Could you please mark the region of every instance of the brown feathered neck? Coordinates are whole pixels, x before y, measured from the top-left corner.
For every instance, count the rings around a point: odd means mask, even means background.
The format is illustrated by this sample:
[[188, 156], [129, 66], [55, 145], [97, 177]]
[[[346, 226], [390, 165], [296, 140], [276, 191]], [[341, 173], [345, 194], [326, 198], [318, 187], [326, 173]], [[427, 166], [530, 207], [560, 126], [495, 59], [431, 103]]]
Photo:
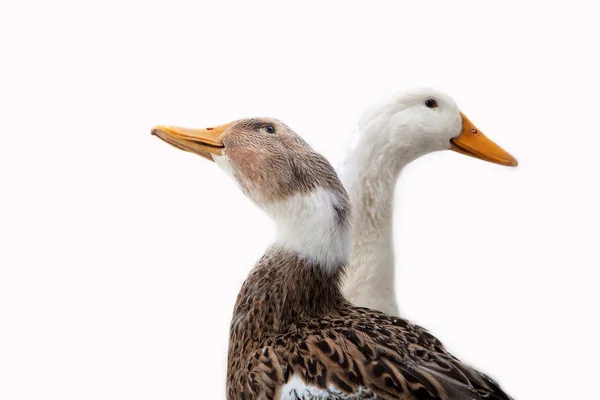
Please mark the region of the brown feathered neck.
[[236, 301], [232, 323], [232, 328], [236, 325], [243, 325], [251, 332], [265, 331], [269, 334], [284, 332], [289, 325], [294, 322], [309, 316], [323, 315], [342, 306], [345, 302], [341, 290], [341, 281], [345, 266], [341, 265], [331, 272], [318, 263], [310, 261], [291, 251], [283, 249], [277, 246], [271, 246], [250, 273], [243, 285]]
[[322, 316], [339, 309], [346, 304], [340, 289], [340, 282], [344, 269], [342, 265], [332, 273], [327, 271], [323, 266], [313, 263], [288, 250], [273, 246], [265, 254], [253, 269], [242, 286], [236, 302], [230, 328], [230, 335], [228, 355], [228, 372], [236, 371], [242, 366], [238, 364], [251, 356], [255, 349], [256, 343], [263, 343], [269, 338], [281, 333], [289, 332], [291, 324], [311, 316]]

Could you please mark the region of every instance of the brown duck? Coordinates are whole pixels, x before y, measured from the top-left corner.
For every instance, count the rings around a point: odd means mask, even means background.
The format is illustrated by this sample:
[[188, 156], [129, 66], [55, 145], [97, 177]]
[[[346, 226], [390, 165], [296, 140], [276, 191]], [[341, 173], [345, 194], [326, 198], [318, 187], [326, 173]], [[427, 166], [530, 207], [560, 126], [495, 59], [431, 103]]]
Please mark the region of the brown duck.
[[231, 400], [272, 399], [415, 399], [510, 399], [493, 380], [452, 356], [437, 339], [424, 329], [405, 320], [369, 309], [353, 306], [342, 295], [340, 285], [349, 256], [351, 241], [351, 209], [348, 196], [331, 165], [287, 126], [273, 119], [252, 118], [213, 128], [193, 129], [159, 126], [151, 132], [174, 146], [214, 161], [235, 179], [245, 194], [275, 220], [277, 234], [274, 242], [250, 273], [238, 296], [231, 323], [227, 375], [227, 398]]

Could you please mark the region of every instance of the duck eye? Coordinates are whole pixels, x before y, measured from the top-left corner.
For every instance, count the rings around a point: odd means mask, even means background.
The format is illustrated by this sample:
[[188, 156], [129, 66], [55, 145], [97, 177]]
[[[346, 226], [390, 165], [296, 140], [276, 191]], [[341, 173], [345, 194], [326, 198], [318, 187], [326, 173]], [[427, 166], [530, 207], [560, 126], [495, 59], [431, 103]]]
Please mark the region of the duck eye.
[[273, 134], [275, 131], [275, 130], [274, 126], [270, 125], [266, 125], [268, 126], [265, 126], [265, 129], [267, 133]]
[[432, 99], [428, 99], [425, 101], [425, 105], [429, 108], [434, 108], [438, 107], [436, 100]]

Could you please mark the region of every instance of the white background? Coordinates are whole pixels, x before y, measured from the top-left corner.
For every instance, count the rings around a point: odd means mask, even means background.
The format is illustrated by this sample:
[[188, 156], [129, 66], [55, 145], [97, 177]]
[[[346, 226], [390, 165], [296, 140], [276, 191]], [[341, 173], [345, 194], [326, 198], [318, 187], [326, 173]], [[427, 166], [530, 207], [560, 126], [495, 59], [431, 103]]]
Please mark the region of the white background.
[[174, 149], [149, 134], [155, 123], [203, 127], [251, 116], [272, 116], [284, 121], [338, 166], [359, 113], [382, 92], [396, 86], [429, 84], [449, 93], [482, 131], [518, 158], [520, 166], [513, 170], [448, 152], [426, 156], [407, 168], [398, 185], [395, 220], [399, 302], [404, 316], [430, 329], [454, 354], [494, 376], [517, 399], [598, 398], [598, 247], [599, 78], [597, 12], [584, 2], [445, 3], [430, 2], [300, 3], [296, 6], [259, 3], [102, 1], [94, 2], [3, 2], [0, 8], [0, 139], [0, 399], [223, 399], [229, 320], [239, 285], [272, 238], [271, 224], [218, 168], [200, 157]]

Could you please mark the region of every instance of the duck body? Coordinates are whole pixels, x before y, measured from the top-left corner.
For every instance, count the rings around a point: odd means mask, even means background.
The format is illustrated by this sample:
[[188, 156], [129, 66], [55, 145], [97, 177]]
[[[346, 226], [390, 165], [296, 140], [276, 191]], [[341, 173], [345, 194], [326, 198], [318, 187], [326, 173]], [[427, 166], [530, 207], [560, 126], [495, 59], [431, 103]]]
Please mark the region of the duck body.
[[495, 382], [459, 361], [447, 352], [441, 343], [424, 329], [405, 320], [369, 309], [354, 306], [343, 297], [340, 289], [343, 267], [330, 274], [321, 266], [301, 258], [292, 252], [273, 246], [257, 264], [243, 285], [235, 305], [230, 334], [227, 391], [229, 399], [482, 399], [510, 399]]
[[450, 149], [475, 157], [505, 165], [516, 165], [515, 159], [488, 139], [462, 114], [454, 101], [447, 95], [431, 88], [417, 88], [390, 94], [368, 108], [362, 115], [352, 136], [352, 142], [340, 171], [340, 177], [349, 193], [353, 206], [354, 226], [352, 250], [343, 289], [346, 297], [354, 304], [379, 310], [391, 315], [400, 315], [395, 290], [395, 264], [393, 230], [394, 198], [397, 180], [405, 166], [422, 156], [432, 152]]

